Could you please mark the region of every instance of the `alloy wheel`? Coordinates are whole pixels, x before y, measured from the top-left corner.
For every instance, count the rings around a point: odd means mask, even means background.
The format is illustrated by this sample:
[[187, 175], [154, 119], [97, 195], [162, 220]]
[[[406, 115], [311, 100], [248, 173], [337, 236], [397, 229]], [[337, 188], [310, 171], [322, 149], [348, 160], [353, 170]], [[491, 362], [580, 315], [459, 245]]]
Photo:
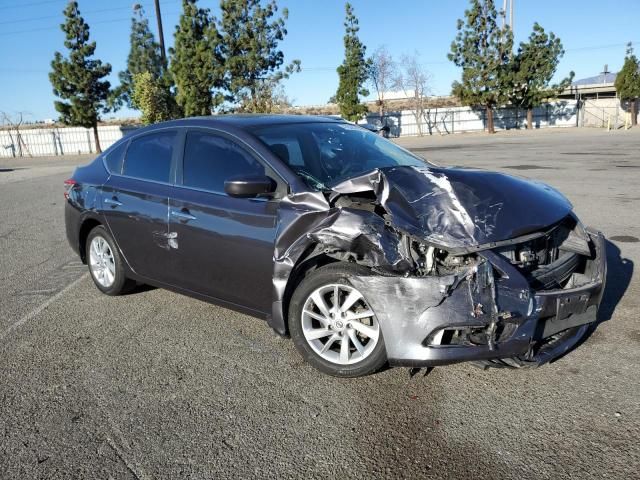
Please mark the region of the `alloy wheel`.
[[91, 240], [89, 251], [89, 260], [91, 271], [95, 280], [104, 288], [108, 288], [112, 286], [115, 280], [115, 262], [113, 253], [109, 244], [102, 236], [97, 235]]
[[375, 315], [360, 292], [351, 286], [336, 283], [319, 287], [310, 294], [305, 302], [302, 314], [302, 330], [305, 338], [310, 347], [322, 358], [334, 364], [346, 365], [360, 362], [369, 356], [373, 351], [380, 336], [380, 327]]

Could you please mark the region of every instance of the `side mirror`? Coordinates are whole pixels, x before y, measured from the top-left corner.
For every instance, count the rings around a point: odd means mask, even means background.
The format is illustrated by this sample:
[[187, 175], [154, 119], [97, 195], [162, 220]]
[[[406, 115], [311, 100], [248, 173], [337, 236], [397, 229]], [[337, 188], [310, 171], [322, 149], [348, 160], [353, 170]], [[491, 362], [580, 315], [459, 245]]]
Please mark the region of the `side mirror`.
[[248, 175], [246, 176], [241, 176], [233, 177], [225, 181], [224, 185], [225, 193], [233, 197], [246, 198], [252, 198], [267, 194], [271, 194], [275, 192], [277, 185], [275, 181], [266, 175]]

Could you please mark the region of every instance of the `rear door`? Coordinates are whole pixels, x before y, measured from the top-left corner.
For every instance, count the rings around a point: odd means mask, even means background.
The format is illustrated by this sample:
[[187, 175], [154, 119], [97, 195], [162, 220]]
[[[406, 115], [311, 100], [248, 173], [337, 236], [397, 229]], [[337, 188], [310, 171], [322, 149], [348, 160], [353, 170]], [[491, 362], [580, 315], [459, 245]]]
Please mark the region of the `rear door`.
[[133, 138], [128, 144], [122, 163], [103, 186], [102, 209], [108, 225], [126, 260], [133, 271], [144, 277], [166, 283], [169, 278], [166, 273], [170, 247], [170, 238], [168, 234], [168, 201], [175, 173], [174, 160], [177, 151], [175, 147], [178, 136], [177, 129], [167, 129], [144, 134]]
[[[175, 277], [174, 283], [189, 290], [264, 313], [271, 312], [273, 259], [278, 198], [287, 186], [258, 157], [232, 137], [209, 130], [191, 130], [186, 133], [182, 162], [178, 164], [176, 187], [170, 201], [169, 231], [174, 238], [176, 248], [172, 253], [175, 263], [172, 273]], [[232, 176], [243, 175], [267, 174], [279, 184], [279, 193], [273, 198], [234, 198], [224, 193], [224, 182]]]

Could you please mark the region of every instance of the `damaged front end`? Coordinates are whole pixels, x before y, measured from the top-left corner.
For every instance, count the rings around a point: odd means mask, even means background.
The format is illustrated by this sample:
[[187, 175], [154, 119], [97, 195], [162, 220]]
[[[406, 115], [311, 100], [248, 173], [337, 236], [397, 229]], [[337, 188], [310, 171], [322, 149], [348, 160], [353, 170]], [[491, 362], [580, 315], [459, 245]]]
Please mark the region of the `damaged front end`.
[[[603, 291], [606, 270], [603, 234], [588, 230], [587, 234], [590, 253], [585, 255], [558, 249], [559, 258], [530, 270], [511, 260], [500, 251], [486, 250], [459, 260], [460, 265], [455, 272], [437, 270], [426, 276], [393, 277], [371, 276], [353, 278], [352, 284], [366, 295], [379, 320], [385, 339], [389, 361], [395, 365], [432, 366], [465, 361], [481, 361], [484, 366], [523, 366], [543, 364], [567, 351], [582, 337], [589, 323], [594, 322]], [[542, 272], [552, 285], [540, 287], [539, 278]], [[514, 250], [521, 245], [515, 243]]]
[[605, 247], [603, 234], [582, 227], [565, 198], [549, 187], [500, 174], [456, 169], [397, 167], [373, 171], [333, 186], [330, 193], [300, 199], [307, 206], [316, 201], [318, 208], [299, 212], [300, 203], [291, 198], [290, 210], [285, 209], [276, 246], [274, 284], [275, 297], [271, 326], [284, 333], [286, 290], [295, 268], [305, 261], [319, 255], [336, 260], [354, 262], [368, 267], [371, 274], [350, 278], [353, 287], [363, 293], [380, 323], [390, 364], [418, 367], [473, 361], [485, 366], [535, 366], [549, 361], [572, 348], [595, 318], [603, 292], [606, 272]]

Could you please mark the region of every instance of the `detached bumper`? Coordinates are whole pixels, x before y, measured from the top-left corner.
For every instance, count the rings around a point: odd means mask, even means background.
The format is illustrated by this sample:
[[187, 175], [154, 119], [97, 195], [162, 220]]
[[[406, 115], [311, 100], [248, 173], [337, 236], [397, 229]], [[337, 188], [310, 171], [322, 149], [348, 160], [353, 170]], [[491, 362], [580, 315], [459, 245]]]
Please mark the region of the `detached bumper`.
[[[389, 362], [393, 365], [420, 367], [442, 365], [466, 361], [511, 359], [509, 363], [518, 366], [543, 364], [563, 354], [577, 343], [597, 317], [597, 313], [604, 291], [606, 275], [606, 258], [605, 239], [601, 233], [587, 228], [591, 240], [592, 252], [591, 258], [587, 259], [583, 273], [577, 275], [574, 284], [579, 286], [557, 290], [536, 291], [531, 288], [526, 278], [503, 257], [490, 251], [479, 253], [485, 259], [492, 284], [482, 284], [487, 281], [478, 273], [473, 278], [439, 277], [408, 278], [375, 276], [353, 278], [352, 282], [365, 296], [376, 313], [384, 336]], [[447, 342], [455, 332], [464, 332], [469, 341], [458, 343]], [[483, 312], [478, 312], [478, 303], [483, 307]]]

